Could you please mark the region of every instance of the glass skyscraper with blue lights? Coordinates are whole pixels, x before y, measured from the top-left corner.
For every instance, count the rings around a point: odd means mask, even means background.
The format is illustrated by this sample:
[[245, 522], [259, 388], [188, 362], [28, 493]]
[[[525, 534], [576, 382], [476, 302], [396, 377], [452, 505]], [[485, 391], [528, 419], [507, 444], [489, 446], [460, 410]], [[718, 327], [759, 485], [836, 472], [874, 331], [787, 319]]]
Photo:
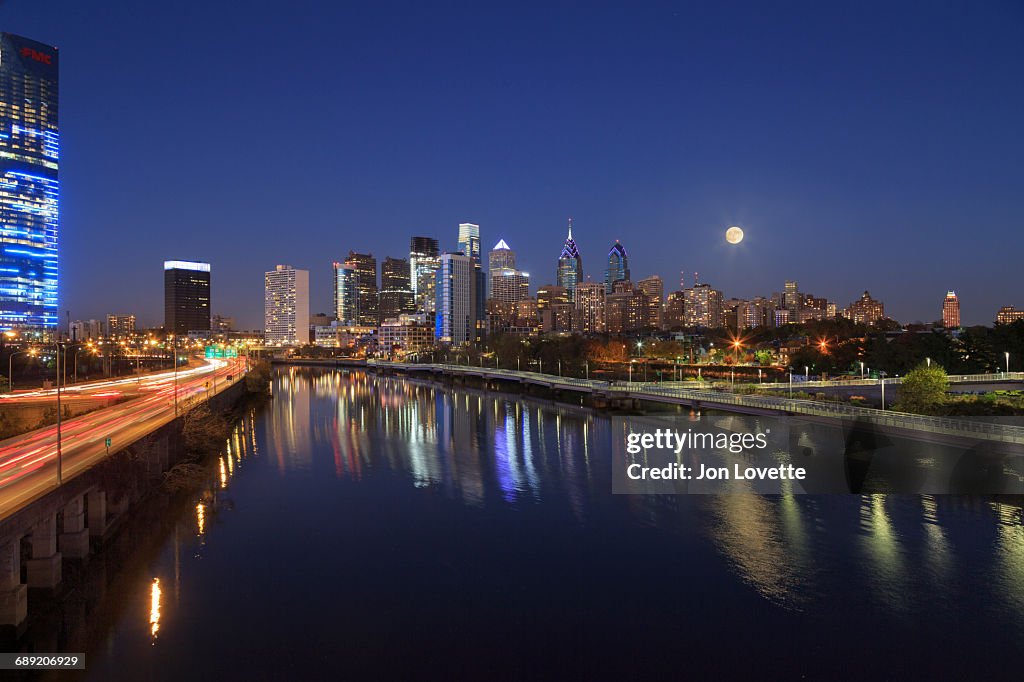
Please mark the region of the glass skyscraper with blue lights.
[[0, 36], [0, 331], [29, 328], [55, 331], [58, 319], [58, 234], [59, 202], [58, 168], [59, 150], [58, 112], [58, 53], [55, 47], [3, 32]]

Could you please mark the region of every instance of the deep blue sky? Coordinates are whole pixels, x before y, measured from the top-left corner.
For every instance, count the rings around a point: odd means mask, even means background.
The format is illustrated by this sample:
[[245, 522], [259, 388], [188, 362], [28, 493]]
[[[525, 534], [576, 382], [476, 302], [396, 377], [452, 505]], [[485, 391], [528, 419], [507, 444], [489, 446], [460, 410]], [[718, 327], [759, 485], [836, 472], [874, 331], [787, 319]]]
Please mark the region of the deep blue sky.
[[[105, 2], [8, 0], [0, 5], [0, 27], [61, 48], [62, 306], [76, 319], [133, 311], [147, 324], [162, 321], [162, 262], [165, 258], [202, 259], [213, 263], [214, 311], [234, 315], [245, 328], [262, 327], [262, 272], [280, 262], [311, 269], [314, 311], [329, 309], [329, 264], [352, 249], [405, 257], [411, 234], [434, 235], [453, 248], [459, 221], [480, 222], [484, 250], [505, 237], [537, 284], [552, 281], [568, 215], [573, 216], [587, 274], [599, 280], [610, 242], [620, 237], [630, 251], [634, 279], [658, 272], [673, 290], [683, 269], [734, 296], [768, 295], [791, 277], [805, 290], [846, 304], [868, 287], [898, 320], [936, 319], [947, 287], [958, 290], [965, 323], [988, 323], [1000, 304], [1023, 305], [1024, 205], [1024, 5], [1017, 0], [900, 3], [440, 2]], [[743, 226], [748, 237], [738, 249], [725, 246], [723, 232], [731, 223]]]

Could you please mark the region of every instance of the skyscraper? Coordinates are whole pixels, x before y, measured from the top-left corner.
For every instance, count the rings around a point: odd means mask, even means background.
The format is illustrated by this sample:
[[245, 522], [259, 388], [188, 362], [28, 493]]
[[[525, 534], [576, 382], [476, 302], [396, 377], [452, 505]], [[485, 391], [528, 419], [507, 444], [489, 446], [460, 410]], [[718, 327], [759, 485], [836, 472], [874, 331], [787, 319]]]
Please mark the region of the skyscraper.
[[402, 314], [410, 314], [415, 312], [415, 303], [410, 281], [410, 267], [407, 260], [387, 257], [381, 265], [380, 318], [381, 322], [395, 318]]
[[662, 279], [659, 275], [654, 275], [638, 281], [638, 288], [642, 291], [646, 298], [647, 313], [646, 320], [648, 326], [658, 329], [663, 329], [663, 310], [664, 284]]
[[0, 38], [0, 190], [0, 247], [3, 255], [0, 270], [0, 332], [18, 328], [41, 328], [56, 329], [58, 313], [58, 238], [59, 204], [58, 52], [56, 48], [8, 33], [1, 33]]
[[342, 263], [334, 262], [332, 272], [332, 290], [334, 315], [340, 326], [353, 326], [357, 324], [358, 314], [358, 292], [356, 271], [352, 268], [347, 267]]
[[489, 253], [490, 299], [504, 303], [514, 303], [529, 297], [529, 273], [523, 272], [516, 269], [516, 254], [502, 238]]
[[709, 284], [697, 284], [692, 288], [684, 290], [684, 301], [683, 306], [685, 327], [717, 328], [722, 327], [724, 323], [723, 314], [723, 295], [721, 291], [713, 289]]
[[608, 252], [605, 282], [606, 294], [609, 294], [613, 292], [615, 282], [630, 280], [631, 278], [628, 259], [628, 255], [623, 245], [617, 240]]
[[458, 250], [465, 255], [471, 258], [474, 262], [479, 263], [480, 257], [480, 230], [479, 225], [470, 223], [459, 224], [458, 239]]
[[305, 270], [298, 270], [289, 265], [277, 265], [274, 271], [265, 272], [265, 344], [273, 346], [291, 346], [309, 343], [309, 272]]
[[179, 335], [185, 335], [192, 331], [209, 331], [211, 318], [210, 284], [211, 280], [209, 263], [189, 261], [164, 261], [164, 280], [165, 310], [164, 327], [166, 331]]
[[577, 286], [574, 304], [576, 311], [574, 318], [574, 331], [586, 334], [605, 332], [606, 327], [606, 294], [604, 284], [600, 282], [580, 282]]
[[960, 305], [957, 296], [953, 290], [947, 292], [943, 302], [942, 313], [943, 326], [948, 329], [955, 329], [960, 327]]
[[461, 253], [446, 253], [440, 256], [440, 265], [437, 272], [437, 281], [435, 286], [437, 297], [435, 327], [435, 338], [440, 343], [454, 345], [458, 345], [474, 341], [476, 337], [476, 315], [475, 284], [477, 271], [471, 258]]
[[572, 219], [569, 218], [568, 235], [564, 243], [558, 260], [556, 278], [556, 284], [566, 290], [569, 303], [574, 302], [576, 289], [579, 283], [583, 281], [583, 265], [580, 253], [572, 235]]
[[436, 276], [436, 271], [439, 265], [439, 249], [438, 240], [430, 237], [415, 236], [410, 239], [409, 263], [410, 267], [410, 280], [417, 310], [422, 312], [433, 313], [435, 308], [436, 300], [435, 286]]
[[344, 263], [346, 267], [355, 270], [357, 294], [357, 324], [361, 326], [376, 327], [379, 321], [378, 308], [377, 261], [372, 254], [361, 254], [350, 251]]

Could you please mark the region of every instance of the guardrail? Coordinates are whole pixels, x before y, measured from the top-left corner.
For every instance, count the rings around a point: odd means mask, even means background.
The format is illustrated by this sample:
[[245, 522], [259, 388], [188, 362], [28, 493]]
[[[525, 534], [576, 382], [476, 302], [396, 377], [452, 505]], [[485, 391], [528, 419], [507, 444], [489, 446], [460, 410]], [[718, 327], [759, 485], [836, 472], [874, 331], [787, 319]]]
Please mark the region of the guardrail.
[[656, 382], [614, 382], [572, 378], [525, 371], [446, 364], [425, 364], [371, 361], [367, 365], [398, 369], [468, 374], [477, 376], [531, 381], [553, 387], [560, 386], [589, 389], [594, 392], [625, 392], [639, 398], [655, 400], [672, 398], [705, 404], [742, 407], [828, 418], [855, 418], [867, 420], [874, 424], [896, 428], [935, 432], [958, 436], [976, 436], [1004, 442], [1024, 444], [1024, 427], [982, 421], [920, 415], [850, 405], [768, 396], [741, 395], [725, 391], [704, 390], [662, 386]]
[[[999, 373], [960, 375], [948, 375], [948, 383], [969, 383], [1011, 381], [1024, 381], [1024, 372]], [[879, 386], [881, 379], [851, 379], [849, 380], [817, 381], [807, 381], [797, 380], [792, 383], [793, 387], [805, 387], [809, 388], [836, 387]], [[787, 389], [791, 386], [789, 382], [777, 382], [753, 384], [749, 382], [744, 383], [770, 389], [783, 388]], [[891, 377], [884, 380], [886, 385], [897, 385], [902, 383], [902, 377]]]

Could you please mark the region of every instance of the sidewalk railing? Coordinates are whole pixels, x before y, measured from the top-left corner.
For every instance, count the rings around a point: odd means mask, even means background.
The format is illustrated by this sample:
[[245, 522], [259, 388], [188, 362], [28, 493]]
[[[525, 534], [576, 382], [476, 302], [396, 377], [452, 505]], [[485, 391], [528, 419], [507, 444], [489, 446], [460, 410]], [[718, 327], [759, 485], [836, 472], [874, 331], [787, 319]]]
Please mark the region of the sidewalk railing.
[[[725, 391], [683, 388], [651, 382], [602, 381], [564, 377], [536, 372], [451, 364], [423, 364], [377, 361], [369, 361], [368, 366], [386, 368], [479, 376], [486, 378], [505, 378], [542, 384], [554, 388], [560, 387], [588, 389], [592, 392], [628, 393], [638, 398], [659, 401], [683, 400], [689, 402], [699, 402], [709, 408], [716, 406], [731, 406], [828, 418], [862, 419], [883, 426], [964, 436], [976, 436], [998, 441], [1024, 444], [1024, 427], [985, 421], [921, 415], [842, 404], [771, 396], [741, 395]], [[965, 375], [983, 377], [992, 375]]]

